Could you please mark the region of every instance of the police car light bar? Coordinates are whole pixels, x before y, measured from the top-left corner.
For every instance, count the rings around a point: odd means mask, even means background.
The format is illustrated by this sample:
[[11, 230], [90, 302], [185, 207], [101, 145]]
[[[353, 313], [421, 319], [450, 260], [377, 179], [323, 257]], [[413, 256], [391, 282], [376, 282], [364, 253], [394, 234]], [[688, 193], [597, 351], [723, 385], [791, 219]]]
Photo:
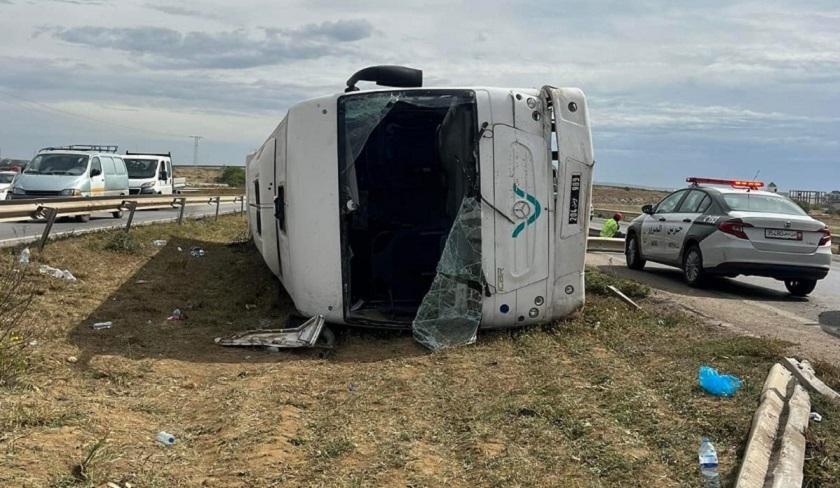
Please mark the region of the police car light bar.
[[685, 180], [695, 186], [701, 184], [726, 185], [735, 188], [758, 189], [764, 187], [764, 183], [760, 181], [755, 181], [733, 180], [709, 178], [694, 177], [690, 177]]

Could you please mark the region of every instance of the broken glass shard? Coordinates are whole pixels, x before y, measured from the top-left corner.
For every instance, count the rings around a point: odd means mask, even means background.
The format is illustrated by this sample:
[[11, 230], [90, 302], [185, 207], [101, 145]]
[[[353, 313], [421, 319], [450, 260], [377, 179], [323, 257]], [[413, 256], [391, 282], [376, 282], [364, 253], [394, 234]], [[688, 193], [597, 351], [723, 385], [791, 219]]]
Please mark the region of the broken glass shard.
[[412, 325], [413, 335], [418, 342], [435, 351], [446, 348], [471, 344], [475, 342], [481, 316], [483, 279], [481, 267], [481, 209], [479, 201], [474, 196], [463, 199], [455, 221], [449, 234], [430, 289], [423, 299]]

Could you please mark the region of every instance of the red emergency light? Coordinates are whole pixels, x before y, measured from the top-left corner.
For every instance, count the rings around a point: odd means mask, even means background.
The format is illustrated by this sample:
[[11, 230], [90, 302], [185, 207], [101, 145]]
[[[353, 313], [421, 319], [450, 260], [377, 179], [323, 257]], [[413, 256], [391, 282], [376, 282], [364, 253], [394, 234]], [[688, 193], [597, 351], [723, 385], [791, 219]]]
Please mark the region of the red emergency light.
[[694, 177], [690, 177], [685, 180], [695, 186], [701, 184], [722, 185], [726, 185], [735, 188], [743, 188], [757, 190], [764, 187], [764, 183], [760, 181], [732, 180], [722, 179]]

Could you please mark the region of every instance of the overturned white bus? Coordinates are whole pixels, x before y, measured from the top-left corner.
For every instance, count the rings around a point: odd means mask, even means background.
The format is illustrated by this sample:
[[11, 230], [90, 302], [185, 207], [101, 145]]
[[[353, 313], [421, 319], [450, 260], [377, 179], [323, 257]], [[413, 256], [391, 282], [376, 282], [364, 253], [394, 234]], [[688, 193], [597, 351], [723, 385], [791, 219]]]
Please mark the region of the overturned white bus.
[[[249, 226], [255, 243], [271, 270], [278, 276], [302, 315], [324, 315], [329, 322], [357, 326], [412, 328], [417, 339], [433, 349], [475, 341], [477, 328], [504, 328], [545, 322], [572, 314], [584, 304], [584, 260], [588, 226], [593, 157], [587, 106], [582, 91], [572, 88], [512, 89], [490, 88], [422, 88], [422, 72], [403, 67], [381, 66], [358, 71], [349, 81], [346, 92], [295, 104], [261, 147], [247, 158], [247, 194]], [[359, 91], [354, 85], [362, 79], [392, 88]]]

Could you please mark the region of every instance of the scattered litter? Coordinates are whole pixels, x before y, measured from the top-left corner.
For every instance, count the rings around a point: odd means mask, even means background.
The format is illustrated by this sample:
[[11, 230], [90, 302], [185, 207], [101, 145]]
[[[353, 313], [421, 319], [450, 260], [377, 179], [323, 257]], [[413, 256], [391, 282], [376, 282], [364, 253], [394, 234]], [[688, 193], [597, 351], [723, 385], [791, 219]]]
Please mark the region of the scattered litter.
[[181, 310], [182, 309], [176, 308], [167, 319], [167, 320], [174, 321], [178, 321], [187, 320], [187, 315]]
[[78, 359], [78, 358], [74, 356], [70, 356], [66, 358], [66, 361], [72, 364], [77, 363]]
[[38, 345], [38, 341], [37, 340], [33, 340], [28, 343], [28, 344], [30, 347], [34, 347]]
[[110, 329], [113, 325], [112, 321], [108, 321], [104, 322], [100, 322], [92, 324], [91, 327], [92, 329], [97, 330], [106, 329]]
[[134, 486], [133, 484], [129, 482], [125, 482], [122, 484], [115, 482], [109, 482], [105, 485], [105, 487], [110, 488], [133, 488]]
[[153, 240], [152, 242], [154, 246], [158, 247], [162, 247], [166, 246], [167, 242], [167, 240]]
[[698, 378], [699, 384], [704, 391], [715, 396], [732, 397], [742, 385], [741, 380], [734, 376], [730, 375], [722, 375], [715, 369], [707, 366], [703, 366], [699, 368]]
[[703, 477], [704, 487], [709, 488], [720, 488], [721, 484], [718, 469], [719, 462], [715, 447], [709, 438], [703, 436], [698, 452], [699, 464], [702, 477]]
[[609, 284], [608, 289], [618, 296], [624, 302], [632, 307], [637, 310], [641, 310], [641, 307], [630, 298], [614, 286]]
[[347, 386], [348, 391], [352, 392], [356, 391], [356, 385], [352, 383], [349, 383]]
[[173, 435], [163, 431], [162, 431], [157, 434], [156, 439], [159, 442], [167, 446], [171, 446], [175, 444], [176, 440]]
[[196, 246], [190, 249], [190, 254], [194, 257], [204, 257], [206, 253], [204, 249], [200, 247]]
[[811, 412], [809, 416], [809, 419], [815, 422], [821, 422], [822, 420], [822, 415], [816, 412]]
[[151, 320], [147, 320], [146, 323], [147, 325], [151, 325], [152, 323], [152, 321]]
[[63, 270], [46, 265], [41, 265], [39, 268], [39, 272], [42, 274], [46, 274], [53, 277], [67, 280], [73, 282], [78, 281], [72, 274], [69, 270]]
[[135, 284], [147, 284], [151, 282], [147, 280], [145, 280], [139, 279], [141, 280], [135, 280]]
[[31, 253], [29, 248], [27, 247], [20, 252], [19, 259], [19, 264], [26, 266], [29, 264], [30, 260]]
[[183, 251], [182, 247], [178, 246], [177, 249], [178, 252], [182, 252]]
[[246, 310], [250, 310], [255, 309], [257, 308], [256, 304], [246, 304], [245, 307]]

